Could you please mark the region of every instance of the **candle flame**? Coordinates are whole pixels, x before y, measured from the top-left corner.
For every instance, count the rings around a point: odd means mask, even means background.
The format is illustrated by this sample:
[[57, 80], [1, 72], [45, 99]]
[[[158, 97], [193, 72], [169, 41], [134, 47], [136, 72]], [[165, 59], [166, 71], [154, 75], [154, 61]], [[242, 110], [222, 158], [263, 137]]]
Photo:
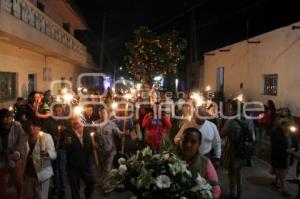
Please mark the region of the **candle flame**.
[[135, 89], [131, 88], [130, 89], [131, 93], [135, 94], [134, 93], [137, 91]]
[[88, 90], [87, 88], [83, 88], [82, 90], [85, 94], [86, 92], [87, 94]]
[[196, 102], [196, 106], [202, 106], [205, 102], [205, 101], [202, 95], [198, 94], [200, 93], [193, 92], [191, 96], [191, 100], [192, 99]]
[[143, 85], [139, 83], [139, 84], [136, 85], [137, 90], [141, 90], [142, 86]]
[[245, 101], [244, 100], [243, 94], [239, 94], [235, 99], [236, 99], [241, 102]]
[[9, 111], [13, 111], [14, 110], [12, 106], [10, 106], [9, 109]]
[[74, 109], [74, 113], [77, 115], [80, 115], [82, 113], [83, 109], [84, 108], [80, 106], [76, 106]]
[[264, 117], [264, 113], [260, 113], [262, 114], [259, 114], [259, 118], [262, 119]]
[[67, 92], [67, 88], [63, 88], [62, 91], [63, 94], [66, 94]]
[[61, 102], [61, 100], [59, 96], [57, 96], [56, 99], [57, 102]]
[[127, 93], [129, 94], [125, 94], [124, 97], [124, 98], [128, 100], [132, 97], [131, 94]]
[[113, 109], [116, 109], [118, 105], [116, 102], [113, 102], [111, 106], [112, 106]]
[[91, 137], [92, 137], [96, 134], [93, 132], [90, 133]]
[[207, 87], [206, 85], [206, 91], [210, 91], [211, 89], [212, 88], [208, 85]]
[[69, 93], [68, 93], [63, 96], [64, 100], [68, 102], [72, 101], [73, 97], [73, 95]]
[[290, 129], [291, 132], [296, 132], [297, 130], [298, 129], [294, 126], [291, 126]]

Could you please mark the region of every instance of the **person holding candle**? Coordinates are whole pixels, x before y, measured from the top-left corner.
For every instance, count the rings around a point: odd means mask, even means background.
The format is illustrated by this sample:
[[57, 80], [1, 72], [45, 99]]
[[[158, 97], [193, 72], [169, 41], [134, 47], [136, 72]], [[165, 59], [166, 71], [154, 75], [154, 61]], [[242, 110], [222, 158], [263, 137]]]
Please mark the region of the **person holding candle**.
[[92, 173], [92, 169], [93, 149], [92, 140], [90, 135], [91, 131], [91, 128], [84, 128], [84, 125], [78, 115], [73, 115], [70, 119], [71, 127], [64, 130], [61, 136], [60, 140], [60, 144], [63, 150], [65, 150], [67, 159], [66, 164], [67, 171], [67, 175], [71, 190], [72, 199], [80, 199], [80, 178], [84, 181], [86, 186], [84, 193], [86, 199], [90, 199], [94, 190], [94, 178]]
[[57, 157], [53, 162], [54, 175], [53, 179], [53, 183], [54, 187], [51, 191], [51, 195], [55, 195], [59, 198], [57, 199], [61, 199], [65, 198], [65, 184], [66, 156], [65, 152], [60, 145], [60, 139], [64, 130], [70, 126], [68, 120], [59, 119], [59, 117], [64, 117], [65, 115], [64, 109], [62, 105], [58, 104], [53, 107], [53, 114], [54, 114], [47, 122], [47, 127], [46, 125], [47, 132], [49, 132], [52, 137], [55, 144], [55, 147], [57, 151]]
[[13, 121], [13, 113], [6, 109], [1, 109], [0, 112], [0, 193], [2, 199], [7, 199], [7, 188], [8, 184], [9, 176], [13, 177], [13, 181], [15, 186], [17, 190], [17, 199], [23, 199], [23, 182], [22, 177], [23, 173], [24, 151], [20, 147], [20, 138], [25, 134], [19, 122]]
[[94, 119], [93, 114], [93, 112], [94, 108], [92, 104], [89, 104], [85, 106], [83, 115], [81, 117], [83, 123], [86, 124], [92, 124]]
[[167, 131], [166, 130], [171, 128], [172, 126], [172, 124], [169, 116], [164, 112], [162, 112], [162, 117], [160, 118], [155, 117], [154, 115], [154, 111], [152, 109], [144, 118], [142, 124], [142, 128], [145, 128], [145, 144], [149, 145], [153, 151], [157, 152], [158, 153], [160, 149], [160, 144], [162, 140], [163, 136], [163, 133]]
[[178, 144], [182, 138], [182, 134], [184, 129], [188, 127], [192, 127], [197, 128], [201, 131], [202, 135], [202, 142], [199, 149], [200, 153], [208, 158], [213, 161], [215, 168], [216, 166], [217, 170], [220, 164], [221, 152], [221, 140], [219, 132], [215, 124], [205, 119], [208, 115], [208, 113], [201, 107], [197, 107], [198, 115], [195, 111], [194, 114], [193, 120], [189, 121], [186, 122], [181, 128], [175, 137], [174, 140], [175, 143]]
[[[224, 148], [222, 156], [222, 164], [228, 171], [229, 186], [229, 190], [231, 197], [238, 199], [242, 197], [242, 185], [243, 187], [242, 178], [242, 171], [243, 167], [251, 166], [252, 155], [255, 149], [253, 144], [255, 140], [255, 133], [253, 124], [251, 120], [248, 120], [241, 115], [243, 112], [244, 104], [237, 100], [232, 100], [229, 105], [229, 115], [232, 116], [232, 119], [228, 119], [225, 123], [220, 133], [221, 138], [224, 140]], [[247, 137], [247, 150], [243, 150], [243, 147], [246, 143], [245, 137]]]
[[94, 123], [99, 124], [96, 129], [96, 135], [97, 133], [96, 142], [99, 147], [97, 147], [102, 156], [102, 163], [101, 167], [100, 178], [102, 181], [101, 185], [100, 183], [101, 188], [104, 188], [108, 186], [108, 182], [107, 179], [108, 175], [112, 168], [114, 157], [116, 154], [116, 149], [114, 141], [114, 136], [120, 137], [125, 135], [124, 134], [120, 129], [119, 129], [115, 123], [110, 120], [108, 120], [108, 114], [104, 107], [100, 107], [98, 111], [100, 119]]
[[[114, 116], [111, 118], [112, 122], [114, 122], [119, 129], [124, 132], [124, 136], [122, 138], [122, 142], [117, 142], [117, 149], [121, 151], [121, 153], [130, 154], [135, 152], [135, 144], [131, 139], [130, 135], [134, 128], [134, 125], [132, 117], [129, 117], [132, 111], [129, 110], [129, 104], [121, 103], [120, 103], [116, 112], [116, 116]], [[124, 151], [122, 150], [123, 148], [124, 150]]]
[[45, 101], [43, 93], [39, 93], [39, 96], [36, 101], [33, 108], [35, 112], [35, 118], [33, 119], [39, 120], [39, 121], [41, 124], [41, 130], [48, 133], [46, 128], [48, 121], [49, 118], [51, 117], [50, 108], [49, 106]]
[[285, 178], [287, 173], [288, 167], [292, 165], [293, 163], [290, 158], [292, 157], [295, 152], [299, 149], [297, 138], [290, 132], [290, 124], [288, 119], [282, 119], [278, 120], [278, 126], [271, 136], [271, 156], [272, 174], [276, 174], [274, 180], [272, 184], [284, 195], [288, 196], [290, 195], [287, 190], [287, 187], [285, 182]]
[[[177, 102], [178, 104], [177, 109], [175, 110], [177, 118], [173, 118], [172, 123], [173, 124], [171, 130], [170, 128], [169, 138], [172, 142], [174, 145], [174, 139], [176, 135], [184, 124], [188, 123], [192, 116], [192, 112], [191, 107], [188, 103], [184, 102], [181, 102], [184, 104], [181, 104]], [[180, 104], [180, 109], [179, 107]]]
[[56, 157], [56, 153], [54, 143], [52, 138], [50, 134], [45, 133], [41, 131], [41, 124], [39, 120], [33, 120], [29, 127], [30, 131], [28, 133], [28, 139], [26, 161], [25, 168], [24, 181], [26, 182], [24, 187], [25, 193], [25, 199], [47, 199], [49, 191], [50, 179], [53, 175], [53, 171], [51, 163]]

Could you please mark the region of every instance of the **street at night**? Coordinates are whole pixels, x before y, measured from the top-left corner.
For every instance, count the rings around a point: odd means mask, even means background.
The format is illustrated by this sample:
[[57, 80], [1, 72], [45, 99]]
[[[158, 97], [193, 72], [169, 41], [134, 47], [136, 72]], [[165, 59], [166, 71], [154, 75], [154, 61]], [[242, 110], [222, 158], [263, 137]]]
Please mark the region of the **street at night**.
[[300, 110], [300, 69], [299, 65], [300, 45], [300, 14], [297, 1], [249, 0], [163, 0], [159, 1], [115, 0], [0, 0], [0, 199], [163, 199], [269, 199], [300, 198], [300, 152], [299, 148]]

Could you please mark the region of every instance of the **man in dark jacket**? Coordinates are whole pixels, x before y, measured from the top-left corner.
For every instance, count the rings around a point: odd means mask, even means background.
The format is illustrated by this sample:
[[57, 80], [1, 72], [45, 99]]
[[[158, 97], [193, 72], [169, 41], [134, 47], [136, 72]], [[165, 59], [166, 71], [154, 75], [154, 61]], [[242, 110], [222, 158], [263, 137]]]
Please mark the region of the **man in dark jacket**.
[[66, 129], [71, 127], [68, 120], [58, 119], [65, 116], [64, 108], [60, 105], [55, 105], [54, 108], [52, 117], [47, 120], [45, 130], [52, 136], [55, 146], [57, 153], [57, 157], [53, 162], [53, 168], [54, 172], [53, 183], [54, 187], [51, 193], [51, 195], [57, 195], [57, 199], [64, 199], [65, 197], [65, 186], [66, 156], [65, 152], [61, 147], [60, 149], [59, 143], [62, 136], [62, 132]]
[[13, 114], [9, 110], [5, 109], [1, 109], [0, 112], [0, 190], [1, 198], [6, 199], [8, 198], [7, 194], [8, 182], [10, 176], [13, 178], [14, 184], [17, 190], [17, 199], [23, 199], [23, 182], [22, 178], [23, 174], [24, 152], [20, 146], [20, 138], [25, 134], [19, 122], [13, 121]]
[[279, 187], [283, 195], [289, 196], [289, 195], [285, 181], [285, 179], [289, 165], [292, 163], [289, 161], [291, 157], [293, 157], [294, 152], [298, 151], [299, 148], [297, 139], [295, 135], [291, 134], [290, 128], [288, 120], [284, 119], [283, 119], [279, 121], [279, 127], [275, 130], [271, 136], [271, 164], [274, 171], [275, 177], [275, 178], [273, 183], [278, 189]]
[[67, 163], [67, 174], [70, 186], [71, 187], [72, 199], [80, 199], [80, 178], [84, 181], [86, 185], [85, 191], [84, 191], [86, 199], [90, 199], [94, 190], [94, 181], [91, 168], [92, 156], [92, 144], [89, 129], [84, 128], [78, 116], [73, 116], [70, 120], [71, 128], [66, 129], [63, 133], [61, 139], [60, 144], [62, 148], [66, 151]]

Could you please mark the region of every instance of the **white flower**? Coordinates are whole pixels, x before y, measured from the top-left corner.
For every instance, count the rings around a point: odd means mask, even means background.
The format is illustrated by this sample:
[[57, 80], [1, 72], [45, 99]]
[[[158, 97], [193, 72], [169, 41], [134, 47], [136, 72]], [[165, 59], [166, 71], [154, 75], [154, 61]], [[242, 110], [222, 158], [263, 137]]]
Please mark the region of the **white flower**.
[[169, 188], [171, 186], [171, 182], [169, 177], [165, 175], [161, 175], [157, 177], [155, 181], [156, 186], [161, 189]]
[[119, 168], [119, 174], [123, 175], [127, 170], [127, 166], [125, 165], [120, 165]]
[[156, 159], [160, 159], [160, 154], [157, 154], [153, 155], [153, 158]]
[[190, 170], [186, 170], [185, 174], [186, 173], [191, 179], [192, 175], [192, 174]]
[[148, 146], [147, 148], [143, 149], [142, 153], [143, 157], [150, 156], [152, 155], [152, 152], [150, 148]]
[[119, 165], [123, 165], [126, 164], [126, 160], [125, 159], [121, 157], [120, 159], [119, 157], [118, 163]]
[[116, 169], [112, 169], [111, 171], [111, 175], [114, 176], [116, 176], [118, 174], [118, 170]]
[[170, 171], [172, 174], [174, 176], [180, 172], [181, 170], [180, 164], [179, 166], [176, 162], [175, 164], [171, 165], [173, 164], [168, 164], [170, 169]]
[[181, 173], [185, 173], [188, 169], [187, 168], [187, 164], [183, 163], [180, 164], [181, 170], [180, 168]]
[[196, 181], [197, 185], [196, 185], [190, 189], [192, 190], [190, 191], [196, 192], [200, 191], [204, 193], [207, 193], [205, 194], [210, 196], [208, 197], [211, 197], [211, 193], [212, 187], [208, 184], [206, 180], [200, 176], [200, 175], [199, 173], [196, 179]]
[[207, 184], [206, 180], [199, 175], [201, 174], [198, 174], [196, 179], [196, 183], [199, 185], [203, 185]]
[[136, 185], [138, 189], [142, 187], [143, 185], [142, 180], [140, 179], [138, 180]]
[[168, 160], [170, 158], [170, 154], [166, 153], [162, 155], [162, 159], [164, 160]]

